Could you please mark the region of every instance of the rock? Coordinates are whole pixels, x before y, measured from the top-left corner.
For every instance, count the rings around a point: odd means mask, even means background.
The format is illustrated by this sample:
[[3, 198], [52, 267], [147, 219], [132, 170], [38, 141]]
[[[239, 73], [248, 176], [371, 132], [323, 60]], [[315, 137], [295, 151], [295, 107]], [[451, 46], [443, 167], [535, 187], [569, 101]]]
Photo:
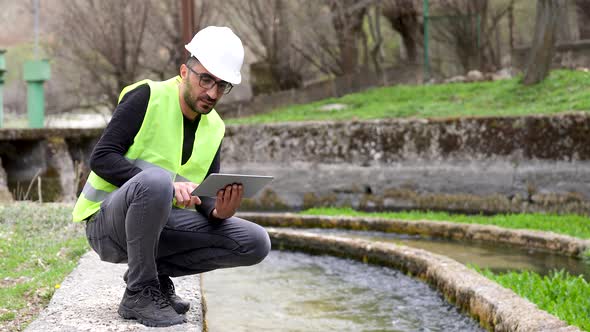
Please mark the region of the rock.
[[333, 104], [327, 104], [319, 108], [320, 111], [337, 111], [342, 110], [347, 108], [348, 106], [344, 104], [340, 104], [337, 103]]
[[492, 77], [492, 80], [495, 81], [500, 80], [511, 79], [513, 76], [512, 70], [508, 68], [504, 68], [491, 75], [493, 76]]
[[576, 71], [582, 71], [588, 73], [589, 71], [589, 69], [585, 67], [578, 67], [577, 66]]
[[54, 137], [47, 140], [47, 152], [48, 160], [47, 165], [49, 170], [53, 170], [53, 173], [57, 174], [57, 180], [59, 184], [60, 198], [61, 201], [75, 201], [76, 197], [76, 183], [74, 165], [66, 143], [64, 139], [60, 137]]
[[464, 76], [458, 75], [445, 80], [444, 83], [463, 83], [467, 81], [466, 77]]
[[468, 72], [467, 76], [467, 80], [471, 82], [479, 82], [484, 80], [484, 76], [483, 75], [480, 71], [476, 70], [472, 70]]
[[3, 167], [2, 166], [2, 161], [0, 157], [0, 202], [14, 201], [13, 200], [13, 198], [7, 186], [7, 175]]

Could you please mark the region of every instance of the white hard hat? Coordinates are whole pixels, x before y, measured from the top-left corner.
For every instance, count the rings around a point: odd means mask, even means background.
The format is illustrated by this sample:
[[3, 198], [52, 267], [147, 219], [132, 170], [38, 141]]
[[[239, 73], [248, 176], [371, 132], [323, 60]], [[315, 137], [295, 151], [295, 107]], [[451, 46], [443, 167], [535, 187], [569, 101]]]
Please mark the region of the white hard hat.
[[241, 81], [241, 75], [240, 70], [243, 63], [244, 55], [244, 49], [241, 41], [238, 36], [234, 34], [230, 28], [226, 27], [208, 26], [197, 33], [190, 42], [185, 47], [210, 73], [223, 80], [233, 84], [239, 84]]

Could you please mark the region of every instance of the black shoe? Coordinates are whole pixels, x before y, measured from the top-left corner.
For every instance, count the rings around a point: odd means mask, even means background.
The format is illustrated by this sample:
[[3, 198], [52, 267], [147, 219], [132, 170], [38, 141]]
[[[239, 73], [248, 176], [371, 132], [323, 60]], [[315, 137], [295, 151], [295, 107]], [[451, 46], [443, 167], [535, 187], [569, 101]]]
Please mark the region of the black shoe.
[[189, 310], [190, 306], [190, 302], [182, 299], [182, 298], [176, 295], [174, 285], [172, 281], [168, 276], [164, 276], [160, 275], [158, 277], [160, 285], [160, 289], [165, 298], [169, 301], [170, 304], [178, 314], [184, 314]]
[[[160, 289], [162, 293], [169, 302], [170, 304], [178, 314], [183, 314], [187, 312], [190, 308], [190, 302], [182, 299], [182, 298], [176, 295], [174, 285], [171, 279], [167, 276], [160, 275], [158, 277], [160, 285]], [[129, 269], [123, 274], [123, 279], [127, 284]]]
[[126, 290], [118, 310], [119, 315], [126, 319], [135, 319], [143, 325], [153, 327], [164, 327], [183, 323], [186, 321], [184, 317], [180, 315], [172, 308], [167, 300], [156, 286], [147, 286], [133, 295], [129, 295], [129, 291]]

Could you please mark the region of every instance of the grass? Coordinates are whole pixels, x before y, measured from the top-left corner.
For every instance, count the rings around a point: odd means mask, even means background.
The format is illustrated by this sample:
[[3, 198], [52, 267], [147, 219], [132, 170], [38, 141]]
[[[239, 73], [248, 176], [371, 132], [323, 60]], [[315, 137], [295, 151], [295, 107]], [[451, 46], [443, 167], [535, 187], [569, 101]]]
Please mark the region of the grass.
[[[236, 119], [228, 119], [227, 124], [244, 124], [320, 120], [337, 120], [399, 118], [430, 118], [476, 116], [514, 116], [536, 114], [549, 114], [568, 111], [590, 111], [590, 74], [582, 71], [557, 70], [552, 72], [548, 78], [539, 84], [532, 86], [525, 86], [520, 83], [520, 78], [490, 82], [445, 84], [416, 86], [396, 86], [371, 89], [363, 92], [346, 95], [340, 98], [331, 98], [307, 104], [284, 107], [269, 113]], [[335, 103], [347, 105], [346, 109], [331, 111], [318, 110], [322, 106]]]
[[19, 331], [23, 330], [48, 303], [56, 289], [67, 274], [69, 274], [77, 264], [79, 257], [89, 249], [84, 234], [83, 225], [71, 222], [71, 206], [60, 204], [19, 203], [15, 203], [0, 205], [0, 323], [4, 330]]
[[[71, 207], [61, 204], [14, 203], [0, 206], [0, 323], [2, 330], [22, 331], [48, 303], [55, 290], [64, 278], [76, 265], [80, 256], [89, 249], [83, 234], [82, 224], [71, 223]], [[563, 271], [543, 277], [535, 273], [526, 271], [501, 274], [495, 274], [488, 270], [476, 269], [481, 273], [504, 286], [512, 289], [518, 294], [565, 321], [586, 330], [590, 330], [590, 285], [581, 277], [574, 277]], [[371, 216], [416, 220], [421, 219], [442, 220], [491, 224], [513, 228], [523, 228], [559, 231], [568, 234], [586, 238], [590, 237], [590, 223], [588, 218], [579, 216], [557, 216], [534, 214], [527, 214], [496, 216], [476, 216], [454, 215], [441, 212], [413, 212], [369, 213], [345, 209], [326, 208], [306, 210], [304, 214]]]
[[344, 216], [353, 216], [376, 217], [409, 220], [423, 220], [446, 221], [463, 223], [493, 225], [513, 229], [525, 229], [547, 231], [563, 234], [585, 239], [590, 238], [590, 218], [585, 216], [575, 215], [557, 215], [535, 214], [508, 214], [488, 216], [480, 215], [471, 215], [451, 214], [444, 212], [422, 212], [418, 211], [398, 212], [363, 212], [354, 210], [350, 208], [314, 208], [308, 210], [302, 211], [301, 214], [315, 215]]
[[558, 317], [569, 324], [577, 326], [586, 331], [590, 331], [590, 284], [580, 276], [573, 276], [566, 272], [562, 271], [553, 271], [549, 276], [542, 276], [534, 272], [527, 271], [496, 274], [487, 269], [483, 270], [475, 267], [476, 270], [490, 279], [495, 281], [503, 286], [511, 289], [516, 293], [534, 303], [540, 308]]

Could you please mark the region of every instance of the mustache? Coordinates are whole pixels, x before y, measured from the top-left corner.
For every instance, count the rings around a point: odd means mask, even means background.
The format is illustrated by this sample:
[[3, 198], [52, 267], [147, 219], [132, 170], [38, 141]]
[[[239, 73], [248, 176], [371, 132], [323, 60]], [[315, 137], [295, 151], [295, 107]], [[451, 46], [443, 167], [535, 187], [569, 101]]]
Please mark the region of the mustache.
[[216, 99], [211, 98], [208, 94], [204, 94], [200, 96], [200, 99], [210, 103], [216, 102], [218, 100]]

